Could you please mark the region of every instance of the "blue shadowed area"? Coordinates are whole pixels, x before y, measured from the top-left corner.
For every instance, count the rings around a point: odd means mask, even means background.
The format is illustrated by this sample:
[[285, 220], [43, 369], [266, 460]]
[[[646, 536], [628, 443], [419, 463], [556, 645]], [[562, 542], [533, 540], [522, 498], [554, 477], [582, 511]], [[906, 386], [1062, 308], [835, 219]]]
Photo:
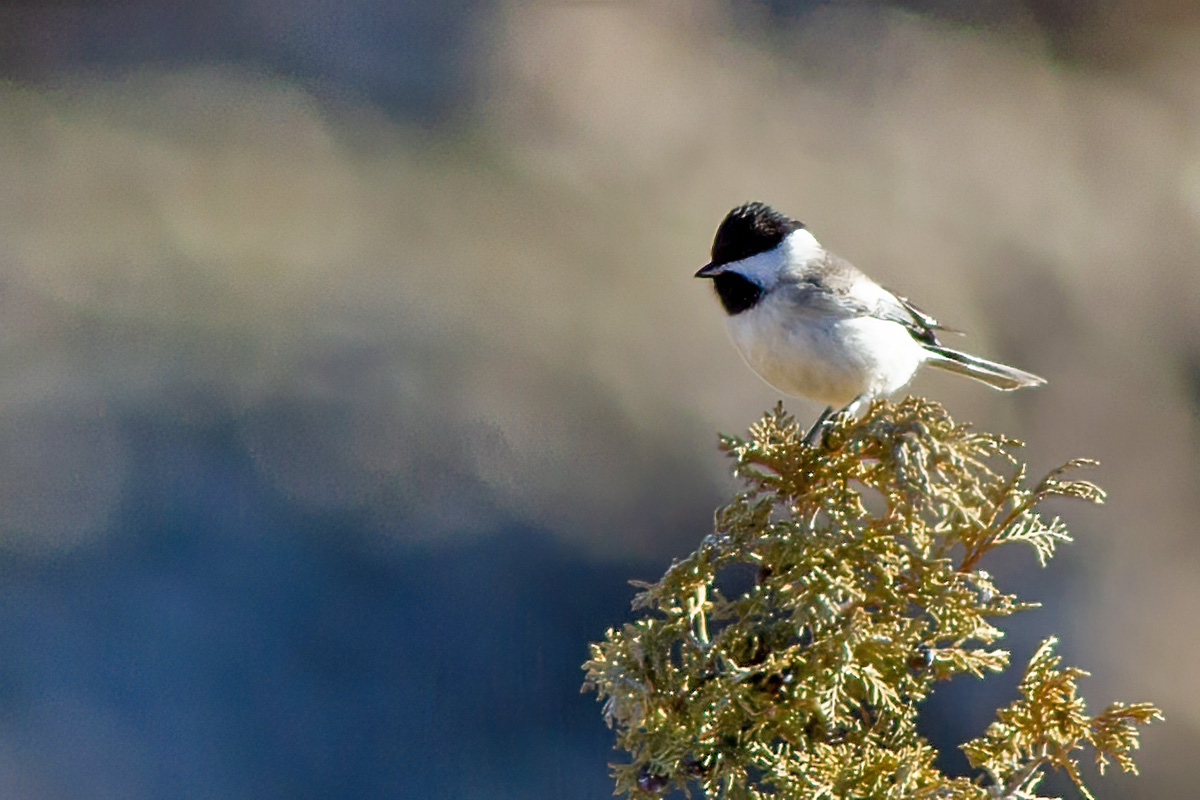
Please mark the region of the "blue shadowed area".
[[228, 427], [213, 429], [160, 425], [137, 429], [131, 492], [103, 545], [40, 563], [10, 557], [0, 570], [0, 738], [18, 744], [24, 772], [42, 776], [64, 796], [381, 797], [432, 795], [466, 797], [592, 797], [606, 793], [611, 741], [593, 697], [578, 693], [587, 642], [624, 615], [632, 591], [624, 577], [649, 567], [595, 566], [542, 532], [520, 529], [491, 531], [458, 545], [383, 551], [363, 537], [352, 515], [303, 515], [258, 478]]

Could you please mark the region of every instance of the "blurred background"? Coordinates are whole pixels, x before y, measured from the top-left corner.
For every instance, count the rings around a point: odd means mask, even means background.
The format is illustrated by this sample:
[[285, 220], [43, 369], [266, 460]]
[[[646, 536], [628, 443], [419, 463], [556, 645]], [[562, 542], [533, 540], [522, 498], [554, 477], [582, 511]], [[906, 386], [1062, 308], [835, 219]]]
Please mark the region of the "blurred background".
[[[1066, 657], [1094, 672], [1085, 689], [1094, 711], [1113, 699], [1157, 701], [1169, 719], [1145, 733], [1140, 778], [1107, 777], [1098, 796], [1193, 797], [1192, 755], [1200, 749], [1200, 570], [1197, 412], [1200, 400], [1200, 8], [1185, 0], [915, 0], [895, 3], [710, 0], [656, 4], [223, 0], [193, 4], [109, 2], [0, 5], [0, 708], [0, 796], [8, 798], [607, 798], [612, 739], [593, 696], [579, 694], [586, 644], [629, 617], [630, 579], [652, 579], [710, 530], [712, 509], [733, 489], [715, 434], [741, 432], [778, 398], [738, 361], [707, 283], [692, 279], [726, 210], [754, 198], [802, 218], [827, 245], [970, 336], [963, 347], [1049, 377], [1048, 387], [1007, 396], [936, 373], [913, 384], [980, 428], [1023, 438], [1034, 472], [1082, 455], [1101, 459], [1107, 506], [1057, 505], [1078, 540], [1044, 571], [1026, 551], [992, 563], [1002, 585], [1046, 604], [1012, 621], [1007, 642], [1022, 665], [1045, 633], [1059, 632]], [[1018, 680], [1015, 669], [990, 681], [957, 680], [938, 690], [924, 722], [952, 770], [966, 767], [953, 745], [980, 734]], [[820, 409], [790, 400], [805, 421]]]

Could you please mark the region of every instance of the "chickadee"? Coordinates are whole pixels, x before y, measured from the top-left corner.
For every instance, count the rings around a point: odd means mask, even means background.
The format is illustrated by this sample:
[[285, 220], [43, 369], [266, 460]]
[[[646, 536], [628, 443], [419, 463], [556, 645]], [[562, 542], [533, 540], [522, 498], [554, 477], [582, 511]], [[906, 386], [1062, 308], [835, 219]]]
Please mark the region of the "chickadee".
[[848, 262], [824, 249], [803, 224], [757, 201], [733, 208], [718, 227], [711, 251], [712, 260], [696, 273], [696, 277], [711, 279], [726, 313], [729, 332], [741, 356], [764, 381], [785, 394], [807, 398], [828, 405], [805, 439], [811, 444], [838, 408], [855, 415], [872, 399], [892, 394], [908, 384], [922, 363], [977, 379], [1002, 392], [1046, 383], [1043, 377], [951, 349], [939, 344], [935, 331], [949, 330], [904, 298], [881, 287]]

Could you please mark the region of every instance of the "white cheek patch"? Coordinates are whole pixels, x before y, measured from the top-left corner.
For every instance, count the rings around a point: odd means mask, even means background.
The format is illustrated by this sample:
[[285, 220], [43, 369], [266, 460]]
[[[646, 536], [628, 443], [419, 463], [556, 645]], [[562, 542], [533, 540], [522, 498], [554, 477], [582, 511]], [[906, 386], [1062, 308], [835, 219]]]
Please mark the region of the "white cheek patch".
[[762, 288], [769, 290], [777, 284], [781, 275], [790, 272], [812, 260], [823, 256], [824, 250], [811, 233], [806, 229], [800, 229], [790, 233], [776, 248], [729, 264], [725, 269], [742, 275]]
[[789, 260], [792, 264], [804, 264], [816, 259], [823, 257], [825, 250], [808, 230], [803, 228], [790, 233], [781, 244], [780, 249], [787, 251]]

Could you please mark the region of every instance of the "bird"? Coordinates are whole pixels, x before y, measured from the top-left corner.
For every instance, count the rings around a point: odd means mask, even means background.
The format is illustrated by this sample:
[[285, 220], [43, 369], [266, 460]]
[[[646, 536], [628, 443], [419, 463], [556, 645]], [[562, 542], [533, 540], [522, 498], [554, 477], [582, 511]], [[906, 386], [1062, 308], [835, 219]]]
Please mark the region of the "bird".
[[783, 394], [812, 400], [827, 406], [803, 440], [811, 446], [839, 411], [855, 417], [874, 399], [890, 396], [907, 385], [923, 364], [975, 379], [997, 390], [1008, 391], [1047, 383], [1035, 374], [944, 346], [938, 339], [937, 331], [953, 331], [903, 297], [883, 287], [846, 260], [825, 249], [804, 224], [759, 201], [735, 206], [717, 227], [709, 261], [694, 276], [711, 280], [725, 314], [729, 334], [740, 356], [761, 379]]

